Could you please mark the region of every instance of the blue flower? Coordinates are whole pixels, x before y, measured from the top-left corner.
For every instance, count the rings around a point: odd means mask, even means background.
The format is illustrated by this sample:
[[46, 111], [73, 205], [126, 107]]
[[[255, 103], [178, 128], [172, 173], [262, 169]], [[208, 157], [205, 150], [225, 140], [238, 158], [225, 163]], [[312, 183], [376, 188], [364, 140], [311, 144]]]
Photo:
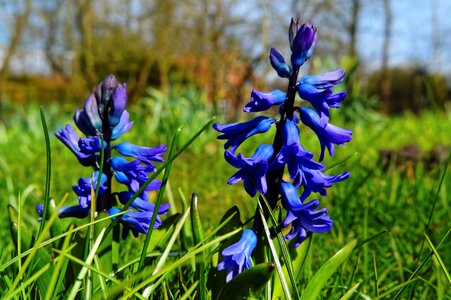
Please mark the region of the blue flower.
[[253, 198], [258, 191], [264, 195], [267, 191], [266, 173], [268, 169], [268, 161], [273, 155], [274, 151], [272, 145], [267, 145], [263, 144], [258, 147], [251, 158], [247, 158], [240, 154], [236, 157], [228, 150], [225, 151], [225, 160], [234, 167], [241, 169], [228, 180], [228, 184], [234, 184], [242, 180], [244, 181], [244, 187], [247, 193]]
[[[79, 205], [75, 205], [77, 206], [61, 207], [61, 208], [58, 213], [58, 217], [60, 218], [73, 217], [78, 218], [82, 218], [80, 219], [87, 217], [90, 213], [90, 207], [83, 207]], [[38, 204], [36, 207], [39, 216], [42, 217], [44, 208], [42, 204]], [[40, 218], [37, 220], [40, 221]]]
[[233, 154], [241, 143], [250, 137], [256, 134], [261, 133], [268, 131], [275, 120], [271, 118], [262, 116], [259, 116], [248, 122], [229, 124], [221, 124], [223, 125], [215, 124], [214, 123], [213, 128], [219, 132], [224, 133], [217, 138], [219, 139], [228, 139], [223, 148], [228, 149], [230, 146], [230, 150]]
[[[127, 212], [119, 216], [119, 222], [124, 225], [123, 237], [126, 237], [128, 235], [128, 231], [131, 230], [134, 236], [137, 237], [141, 233], [146, 234], [148, 231], [152, 217], [154, 211], [140, 211], [136, 212], [132, 210], [131, 212]], [[109, 215], [113, 215], [118, 213], [122, 210], [114, 207], [108, 210]], [[158, 228], [162, 224], [160, 219], [158, 217], [155, 223], [154, 228]]]
[[289, 41], [292, 52], [291, 58], [292, 68], [297, 69], [303, 65], [305, 61], [309, 59], [312, 54], [317, 42], [317, 37], [316, 28], [313, 24], [309, 22], [303, 23], [301, 19], [292, 19], [291, 22], [289, 32]]
[[125, 110], [122, 114], [118, 124], [112, 129], [112, 133], [111, 140], [115, 140], [118, 138], [124, 133], [128, 131], [129, 131], [133, 124], [133, 121], [129, 121], [129, 113], [126, 111]]
[[[138, 197], [132, 202], [131, 206], [139, 211], [151, 211], [153, 212], [155, 208], [155, 205]], [[118, 197], [121, 203], [125, 205], [130, 199], [133, 195], [133, 193], [129, 192], [120, 192], [119, 194], [118, 192]], [[158, 214], [165, 214], [169, 211], [170, 204], [161, 204], [158, 211]]]
[[333, 156], [334, 154], [334, 144], [342, 145], [348, 142], [352, 139], [352, 131], [348, 129], [344, 129], [333, 125], [329, 123], [326, 124], [326, 126], [322, 126], [321, 124], [319, 115], [314, 111], [310, 109], [306, 108], [301, 108], [299, 111], [302, 122], [313, 130], [316, 134], [320, 142], [321, 146], [321, 154], [319, 160], [322, 161], [324, 157], [324, 153], [326, 146], [328, 150], [330, 155]]
[[286, 94], [280, 90], [274, 90], [270, 92], [261, 92], [253, 90], [251, 94], [251, 101], [245, 105], [244, 110], [246, 112], [256, 112], [263, 111], [267, 110], [273, 106], [283, 103], [285, 100]]
[[152, 165], [151, 161], [162, 162], [164, 161], [161, 156], [167, 149], [165, 145], [161, 145], [156, 147], [151, 148], [147, 147], [140, 147], [128, 142], [123, 142], [113, 146], [113, 148], [121, 154], [125, 156], [130, 156], [136, 158], [142, 162], [148, 165]]
[[333, 94], [332, 87], [338, 84], [343, 80], [345, 73], [343, 69], [340, 68], [336, 70], [316, 76], [305, 76], [300, 79], [298, 86], [298, 92], [301, 98], [310, 102], [320, 116], [320, 122], [321, 126], [325, 126], [329, 119], [329, 108], [339, 108], [340, 104], [339, 103], [343, 101], [346, 96], [346, 91], [335, 94]]
[[236, 243], [224, 249], [221, 254], [224, 258], [217, 266], [217, 270], [223, 270], [227, 269], [227, 283], [234, 277], [245, 270], [251, 268], [251, 256], [253, 251], [256, 246], [257, 242], [257, 237], [254, 231], [246, 228], [243, 232], [240, 240]]
[[[95, 170], [92, 177], [86, 178], [80, 178], [78, 181], [78, 185], [74, 186], [73, 187], [74, 192], [78, 195], [79, 205], [84, 208], [90, 207], [91, 197], [91, 192], [96, 189], [98, 176], [99, 172]], [[102, 173], [101, 178], [99, 190], [99, 195], [101, 195], [105, 192], [106, 188], [105, 184], [107, 180], [106, 175]]]
[[296, 249], [307, 236], [307, 232], [320, 233], [329, 232], [332, 228], [333, 222], [328, 213], [327, 209], [316, 210], [320, 204], [318, 200], [313, 200], [304, 204], [298, 196], [296, 188], [291, 184], [284, 181], [281, 185], [281, 191], [282, 202], [287, 211], [287, 215], [282, 223], [283, 228], [291, 224], [291, 228], [289, 232], [285, 237], [288, 241], [296, 238], [295, 247]]
[[129, 162], [125, 159], [121, 157], [113, 157], [111, 160], [111, 165], [114, 171], [114, 174], [117, 181], [128, 186], [134, 192], [138, 190], [142, 184], [144, 184], [148, 179], [148, 174], [157, 170], [153, 164], [142, 165], [140, 160], [136, 160]]
[[325, 174], [320, 170], [314, 169], [310, 169], [305, 166], [301, 167], [302, 170], [299, 184], [304, 186], [304, 190], [301, 196], [301, 200], [305, 200], [312, 192], [319, 193], [323, 196], [327, 195], [326, 189], [332, 186], [333, 183], [338, 182], [345, 180], [349, 177], [350, 173], [346, 172], [333, 176]]
[[84, 139], [80, 138], [76, 133], [72, 127], [68, 124], [63, 128], [59, 130], [54, 133], [57, 138], [62, 142], [74, 153], [81, 164], [85, 166], [94, 166], [96, 163], [96, 152], [100, 152], [100, 142], [98, 137], [92, 137]]
[[280, 168], [286, 164], [290, 175], [290, 179], [295, 180], [297, 187], [299, 184], [300, 180], [303, 176], [302, 171], [302, 166], [311, 169], [321, 170], [325, 166], [312, 160], [313, 154], [305, 150], [300, 143], [299, 134], [299, 130], [294, 121], [287, 119], [285, 122], [282, 132], [283, 140], [283, 145], [281, 151], [277, 155], [270, 167]]
[[278, 75], [279, 76], [283, 78], [289, 78], [291, 75], [291, 70], [290, 66], [286, 63], [284, 58], [280, 52], [276, 49], [275, 48], [271, 48], [269, 57], [271, 65], [276, 71]]

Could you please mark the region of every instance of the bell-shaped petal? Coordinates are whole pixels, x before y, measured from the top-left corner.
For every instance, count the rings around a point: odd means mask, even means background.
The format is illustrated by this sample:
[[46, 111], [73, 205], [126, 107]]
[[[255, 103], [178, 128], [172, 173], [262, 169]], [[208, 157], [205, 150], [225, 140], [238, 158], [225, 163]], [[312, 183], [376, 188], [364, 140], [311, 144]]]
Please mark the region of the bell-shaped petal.
[[289, 232], [285, 237], [288, 240], [296, 239], [294, 246], [296, 248], [304, 241], [307, 236], [307, 232], [322, 233], [330, 231], [333, 225], [333, 221], [328, 214], [327, 208], [316, 210], [320, 204], [318, 200], [312, 200], [312, 201], [297, 206], [297, 210], [290, 210], [281, 225], [285, 227], [291, 224], [291, 228]]
[[[75, 193], [78, 195], [79, 205], [84, 208], [90, 207], [91, 197], [91, 192], [96, 189], [97, 184], [97, 180], [99, 176], [99, 172], [95, 170], [92, 177], [86, 178], [80, 178], [77, 185], [72, 187]], [[105, 192], [107, 188], [105, 185], [107, 179], [106, 175], [102, 173], [100, 181], [99, 191], [99, 195], [101, 195]]]
[[[132, 202], [131, 206], [139, 211], [152, 211], [152, 213], [155, 209], [155, 205], [138, 197]], [[118, 197], [121, 203], [125, 205], [135, 193], [133, 193], [125, 191], [123, 192], [118, 193]], [[161, 204], [158, 211], [158, 214], [165, 214], [169, 211], [170, 204]]]
[[100, 132], [102, 129], [103, 122], [99, 113], [99, 109], [97, 104], [97, 100], [92, 92], [88, 97], [85, 102], [84, 109], [84, 111], [88, 117], [93, 128]]
[[269, 58], [270, 58], [270, 62], [272, 66], [276, 71], [278, 75], [279, 76], [283, 78], [289, 78], [291, 75], [291, 70], [290, 66], [286, 63], [284, 58], [280, 52], [276, 49], [275, 48], [271, 48]]
[[[78, 218], [82, 218], [80, 219], [87, 217], [90, 213], [90, 207], [83, 207], [79, 205], [75, 205], [77, 206], [61, 207], [61, 208], [58, 213], [58, 217], [60, 218], [73, 217]], [[39, 216], [42, 217], [43, 212], [43, 208], [44, 209], [42, 204], [40, 204], [36, 206], [37, 211]]]
[[313, 154], [305, 150], [300, 143], [299, 134], [299, 130], [294, 121], [287, 119], [282, 130], [283, 144], [281, 151], [277, 155], [275, 159], [270, 166], [270, 168], [280, 168], [286, 165], [290, 175], [290, 179], [294, 180], [298, 183], [302, 175], [302, 167], [306, 167], [312, 169], [316, 169], [320, 170], [324, 168], [324, 166], [317, 162], [313, 161]]
[[303, 65], [305, 61], [309, 59], [312, 54], [317, 42], [317, 36], [316, 27], [310, 22], [303, 23], [301, 19], [292, 19], [290, 26], [289, 33], [289, 39], [290, 45], [292, 52], [291, 59], [292, 67], [296, 69]]
[[324, 73], [320, 75], [311, 75], [303, 76], [299, 82], [301, 85], [304, 84], [308, 84], [313, 86], [318, 89], [326, 89], [331, 88], [342, 82], [344, 78], [345, 74], [345, 70], [341, 68], [336, 69], [336, 70]]
[[96, 136], [98, 132], [93, 126], [88, 116], [84, 110], [77, 109], [73, 117], [73, 119], [76, 125], [80, 130], [82, 132], [87, 136]]
[[327, 195], [326, 189], [332, 186], [333, 183], [343, 181], [347, 179], [351, 173], [345, 172], [334, 176], [325, 174], [320, 170], [310, 169], [306, 167], [302, 167], [302, 174], [299, 184], [303, 185], [304, 190], [301, 196], [302, 201], [306, 199], [312, 192], [319, 193], [323, 196]]
[[111, 140], [115, 140], [121, 136], [124, 133], [128, 131], [129, 131], [133, 124], [133, 121], [129, 121], [129, 113], [125, 110], [122, 114], [119, 123], [115, 126], [113, 127], [112, 132]]
[[268, 170], [268, 161], [272, 158], [274, 151], [272, 145], [267, 145], [263, 144], [258, 147], [251, 158], [247, 158], [240, 154], [236, 157], [228, 150], [225, 151], [225, 158], [227, 162], [236, 168], [241, 169], [237, 172], [229, 179], [228, 184], [234, 184], [242, 180], [243, 180], [246, 192], [252, 197], [254, 197], [258, 191], [264, 195], [267, 191], [266, 173]]
[[117, 88], [114, 91], [112, 95], [112, 101], [110, 105], [110, 110], [108, 116], [108, 122], [111, 127], [113, 127], [117, 125], [120, 121], [122, 115], [125, 110], [127, 101], [127, 97], [126, 86], [125, 84], [121, 85], [122, 84], [118, 84]]
[[85, 139], [81, 139], [70, 125], [66, 125], [64, 128], [60, 129], [54, 133], [57, 138], [62, 142], [74, 153], [81, 164], [85, 166], [95, 166], [96, 162], [96, 152], [100, 152], [100, 144], [99, 140], [97, 136]]
[[344, 129], [333, 125], [329, 123], [325, 124], [327, 125], [322, 127], [319, 115], [311, 109], [305, 108], [301, 108], [299, 111], [302, 122], [313, 130], [316, 134], [320, 142], [321, 146], [321, 150], [320, 161], [322, 161], [324, 157], [324, 153], [326, 146], [328, 150], [330, 155], [333, 156], [334, 154], [334, 144], [342, 145], [348, 142], [352, 139], [352, 131], [348, 129]]
[[[146, 234], [148, 231], [152, 217], [154, 211], [139, 211], [137, 212], [133, 211], [131, 212], [127, 212], [119, 216], [119, 222], [122, 223], [127, 230], [131, 230], [134, 236], [137, 237], [141, 233]], [[108, 210], [109, 215], [114, 215], [120, 212], [120, 209], [114, 207]], [[161, 221], [158, 217], [153, 228], [157, 228], [161, 225]]]
[[273, 106], [281, 104], [285, 101], [286, 94], [280, 90], [274, 90], [270, 92], [261, 92], [253, 90], [251, 94], [251, 101], [245, 105], [244, 110], [246, 112], [258, 112], [267, 110]]
[[218, 136], [218, 139], [226, 139], [227, 141], [224, 146], [225, 150], [229, 148], [232, 153], [234, 153], [241, 143], [251, 136], [268, 131], [275, 120], [271, 118], [262, 116], [259, 116], [248, 122], [239, 123], [227, 124], [218, 125], [220, 124], [214, 124], [213, 127], [216, 131], [223, 133], [222, 135]]
[[243, 232], [240, 240], [236, 243], [224, 249], [221, 254], [224, 258], [217, 266], [217, 270], [227, 270], [227, 282], [231, 280], [231, 279], [245, 270], [251, 268], [252, 265], [251, 260], [251, 255], [257, 244], [257, 237], [254, 231], [250, 229], [243, 230]]
[[121, 154], [125, 156], [129, 156], [134, 157], [146, 164], [150, 165], [151, 161], [162, 162], [164, 161], [161, 156], [167, 149], [165, 145], [161, 145], [153, 148], [145, 147], [138, 146], [128, 142], [122, 142], [112, 147], [116, 150]]

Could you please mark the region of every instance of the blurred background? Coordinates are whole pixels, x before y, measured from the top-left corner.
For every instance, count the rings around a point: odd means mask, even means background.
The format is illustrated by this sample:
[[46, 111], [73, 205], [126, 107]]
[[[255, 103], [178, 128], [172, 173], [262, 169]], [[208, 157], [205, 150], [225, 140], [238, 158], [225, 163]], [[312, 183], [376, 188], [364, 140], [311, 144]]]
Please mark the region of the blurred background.
[[288, 56], [287, 31], [291, 17], [301, 17], [312, 21], [318, 26], [319, 40], [313, 60], [309, 62], [305, 71], [316, 73], [340, 66], [347, 69], [350, 75], [346, 87], [352, 93], [347, 105], [354, 108], [349, 116], [355, 116], [359, 108], [370, 108], [386, 114], [398, 114], [408, 111], [418, 114], [425, 109], [444, 110], [451, 95], [451, 18], [451, 0], [382, 0], [378, 1], [360, 0], [281, 1], [257, 0], [240, 1], [236, 0], [100, 0], [96, 1], [38, 0], [0, 0], [0, 118], [5, 119], [5, 112], [10, 103], [81, 103], [93, 87], [109, 73], [114, 73], [120, 81], [127, 83], [132, 102], [149, 95], [148, 86], [167, 94], [176, 89], [196, 91], [202, 95], [203, 102], [215, 113], [232, 120], [240, 117], [241, 107], [248, 99], [252, 88], [268, 89], [275, 87], [284, 88], [285, 82], [280, 82], [270, 68], [267, 57], [270, 47], [276, 47]]

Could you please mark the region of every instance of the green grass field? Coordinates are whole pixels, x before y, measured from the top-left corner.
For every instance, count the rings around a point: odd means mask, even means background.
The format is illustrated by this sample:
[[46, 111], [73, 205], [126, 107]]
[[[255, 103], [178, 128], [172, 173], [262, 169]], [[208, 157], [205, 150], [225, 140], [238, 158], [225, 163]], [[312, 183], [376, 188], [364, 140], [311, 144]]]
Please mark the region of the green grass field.
[[[349, 158], [333, 168], [331, 173], [349, 170], [352, 174], [348, 181], [335, 184], [321, 203], [327, 207], [334, 221], [332, 233], [313, 236], [310, 254], [303, 269], [299, 285], [304, 285], [324, 262], [352, 239], [357, 239], [357, 243], [374, 238], [353, 251], [350, 257], [327, 282], [321, 296], [325, 299], [338, 299], [358, 283], [358, 286], [348, 299], [393, 298], [404, 284], [408, 283], [400, 299], [451, 299], [450, 282], [444, 267], [451, 268], [451, 238], [445, 239], [437, 251], [444, 264], [442, 266], [436, 256], [425, 260], [433, 248], [426, 240], [426, 235], [435, 248], [450, 230], [450, 212], [448, 195], [451, 190], [451, 178], [446, 170], [447, 158], [429, 164], [427, 157], [438, 146], [450, 146], [451, 118], [443, 112], [426, 112], [421, 116], [405, 115], [401, 117], [377, 117], [372, 121], [350, 124], [336, 123], [353, 129], [353, 141], [344, 147], [338, 147], [336, 156], [325, 165]], [[39, 224], [36, 220], [35, 204], [42, 203], [45, 179], [45, 144], [37, 106], [11, 108], [0, 125], [0, 206], [4, 214], [0, 221], [0, 266], [16, 255], [10, 235], [6, 206], [10, 204], [17, 208], [21, 205], [21, 218], [30, 232], [37, 231]], [[199, 214], [205, 232], [212, 231], [218, 224], [221, 217], [231, 206], [236, 205], [241, 209], [243, 221], [250, 217], [255, 211], [256, 199], [250, 199], [244, 192], [241, 184], [228, 186], [226, 181], [235, 172], [223, 159], [222, 142], [216, 140], [216, 133], [209, 129], [185, 152], [173, 164], [165, 201], [172, 200], [175, 204], [174, 210], [181, 212], [184, 206], [179, 191], [186, 195], [196, 192], [199, 197]], [[170, 144], [172, 130], [185, 122], [181, 140], [186, 140], [210, 118], [207, 112], [189, 121], [187, 116], [162, 116], [159, 124], [152, 123], [155, 117], [141, 104], [130, 104], [131, 118], [135, 120], [135, 129], [125, 138], [142, 145]], [[51, 135], [52, 165], [51, 196], [58, 202], [68, 193], [67, 203], [72, 204], [77, 201], [71, 187], [80, 176], [89, 176], [88, 171], [77, 164], [72, 154]], [[49, 129], [52, 132], [67, 123], [72, 123], [70, 112], [77, 106], [66, 104], [64, 108], [53, 106], [43, 107]], [[412, 161], [400, 158], [399, 150], [408, 144], [417, 144], [424, 158]], [[121, 250], [123, 261], [135, 257], [134, 247], [142, 242], [142, 238], [127, 240]], [[385, 159], [379, 155], [381, 149], [393, 149], [400, 159]], [[302, 142], [312, 149], [318, 149], [318, 141], [310, 135]], [[8, 281], [0, 279], [1, 290], [7, 289]], [[163, 134], [157, 133], [163, 120], [166, 125]], [[7, 268], [0, 273], [0, 278], [9, 273]], [[422, 262], [426, 263], [415, 273]]]

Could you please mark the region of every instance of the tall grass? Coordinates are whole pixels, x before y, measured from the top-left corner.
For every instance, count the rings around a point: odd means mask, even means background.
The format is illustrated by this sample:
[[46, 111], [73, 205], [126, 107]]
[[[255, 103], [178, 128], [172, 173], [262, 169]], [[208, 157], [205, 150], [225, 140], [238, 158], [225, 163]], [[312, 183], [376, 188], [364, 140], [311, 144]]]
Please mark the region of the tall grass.
[[[449, 252], [451, 242], [448, 236], [450, 230], [448, 197], [451, 180], [447, 171], [449, 160], [430, 165], [425, 160], [400, 166], [394, 159], [386, 163], [379, 157], [379, 150], [385, 148], [398, 149], [409, 143], [416, 143], [425, 154], [438, 145], [449, 145], [450, 119], [445, 113], [426, 113], [419, 117], [410, 115], [394, 118], [381, 117], [372, 123], [359, 123], [354, 130], [353, 141], [346, 147], [337, 149], [336, 160], [350, 158], [335, 167], [334, 173], [344, 170], [351, 170], [352, 174], [347, 184], [337, 184], [324, 199], [334, 221], [334, 228], [330, 234], [316, 235], [299, 252], [301, 272], [297, 273], [296, 281], [299, 292], [309, 291], [308, 285], [322, 266], [339, 250], [351, 241], [357, 239], [355, 247], [349, 248], [349, 255], [318, 291], [323, 299], [385, 299], [395, 297], [421, 299], [450, 299], [449, 267], [451, 263]], [[203, 272], [217, 263], [219, 247], [240, 225], [231, 223], [237, 216], [230, 217], [224, 228], [219, 227], [221, 218], [231, 206], [238, 205], [241, 223], [253, 215], [254, 206], [239, 186], [227, 186], [226, 182], [231, 172], [222, 158], [221, 145], [211, 130], [206, 130], [201, 139], [174, 161], [163, 201], [173, 203], [172, 211], [182, 213], [169, 218], [161, 230], [154, 231], [144, 262], [149, 267], [136, 274], [128, 264], [139, 262], [144, 238], [129, 239], [120, 245], [119, 254], [121, 264], [116, 274], [103, 274], [93, 256], [91, 261], [80, 261], [70, 252], [74, 241], [79, 241], [84, 224], [60, 236], [59, 248], [48, 241], [49, 236], [45, 229], [41, 240], [47, 248], [53, 245], [55, 257], [46, 257], [41, 248], [32, 248], [41, 260], [30, 260], [32, 273], [22, 271], [27, 258], [12, 260], [30, 247], [20, 242], [21, 249], [15, 248], [10, 233], [10, 222], [5, 212], [0, 221], [0, 295], [5, 295], [14, 283], [15, 275], [24, 274], [13, 297], [30, 298], [41, 274], [66, 268], [68, 259], [77, 267], [73, 271], [75, 278], [90, 270], [95, 278], [101, 278], [113, 288], [93, 291], [94, 295], [133, 295], [138, 298], [149, 295], [155, 299], [199, 298], [199, 286], [205, 286], [209, 279], [202, 276]], [[37, 232], [39, 227], [35, 206], [45, 198], [46, 151], [39, 115], [39, 107], [32, 104], [26, 107], [11, 107], [8, 115], [3, 114], [0, 126], [0, 204], [3, 210], [9, 204], [21, 213], [17, 220], [20, 230], [12, 233], [25, 235]], [[209, 118], [209, 113], [194, 114], [200, 107], [187, 105], [184, 112], [173, 113], [165, 106], [185, 102], [187, 96], [178, 98], [174, 94], [170, 104], [157, 99], [155, 103], [162, 107], [160, 116], [149, 117], [146, 107], [150, 100], [129, 107], [139, 129], [130, 132], [130, 140], [147, 144], [162, 142], [169, 144], [175, 129], [184, 124], [187, 129], [181, 132], [181, 145]], [[52, 167], [50, 194], [60, 203], [63, 198], [68, 205], [76, 201], [69, 184], [76, 181], [83, 169], [75, 164], [71, 153], [51, 135]], [[60, 107], [45, 107], [45, 113], [50, 133], [70, 120], [70, 115], [60, 111]], [[197, 205], [190, 208], [189, 197], [194, 192], [198, 194]], [[278, 284], [274, 283], [263, 292], [279, 290]], [[315, 145], [316, 139], [306, 139], [304, 143]], [[72, 221], [63, 220], [62, 225], [65, 229]], [[66, 296], [74, 295], [76, 285]], [[209, 276], [224, 276], [213, 272]], [[279, 275], [271, 275], [275, 282]], [[187, 217], [195, 212], [196, 218]], [[91, 250], [96, 249], [95, 239]], [[189, 120], [190, 113], [196, 117]]]

